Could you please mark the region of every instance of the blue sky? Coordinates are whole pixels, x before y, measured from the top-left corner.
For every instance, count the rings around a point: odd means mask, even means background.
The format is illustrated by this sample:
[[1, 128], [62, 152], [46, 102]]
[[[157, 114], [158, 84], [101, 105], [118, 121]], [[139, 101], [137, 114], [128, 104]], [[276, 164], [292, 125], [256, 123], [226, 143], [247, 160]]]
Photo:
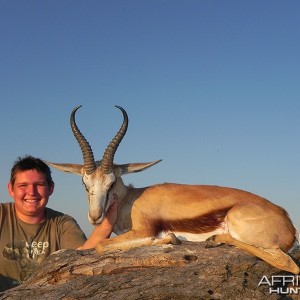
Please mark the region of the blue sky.
[[[161, 163], [144, 172], [124, 177], [125, 183], [132, 183], [137, 187], [162, 182], [223, 185], [243, 189], [262, 196], [286, 208], [296, 225], [300, 229], [300, 184], [300, 60], [300, 1], [256, 1], [175, 0], [85, 1], [72, 0], [32, 1], [0, 0], [0, 100], [0, 135], [2, 140], [0, 150], [0, 202], [10, 201], [6, 188], [11, 166], [17, 157], [29, 154], [54, 162], [82, 162], [81, 152], [69, 128], [69, 114], [76, 105], [84, 105], [77, 113], [77, 123], [93, 148], [95, 157], [100, 160], [107, 145], [122, 123], [122, 115], [113, 105], [119, 105], [125, 108], [129, 116], [129, 129], [115, 156], [115, 163], [137, 162], [164, 159]], [[52, 170], [56, 188], [48, 206], [74, 216], [88, 235], [92, 228], [87, 221], [87, 201], [80, 177]]]

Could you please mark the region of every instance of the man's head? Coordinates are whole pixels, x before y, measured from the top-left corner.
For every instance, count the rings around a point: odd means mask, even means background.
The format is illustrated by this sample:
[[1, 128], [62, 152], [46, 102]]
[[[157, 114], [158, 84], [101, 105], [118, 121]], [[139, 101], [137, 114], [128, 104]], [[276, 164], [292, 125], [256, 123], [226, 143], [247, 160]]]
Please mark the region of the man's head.
[[34, 156], [26, 156], [24, 157], [19, 157], [15, 162], [11, 170], [10, 182], [13, 186], [14, 185], [16, 177], [16, 175], [20, 172], [26, 171], [29, 170], [35, 170], [40, 173], [44, 174], [48, 184], [50, 186], [54, 184], [53, 179], [52, 181], [51, 171], [47, 164], [44, 163], [41, 159], [33, 157]]
[[48, 166], [40, 159], [29, 156], [18, 159], [12, 167], [10, 181], [8, 185], [8, 190], [15, 203], [15, 209], [18, 217], [25, 222], [30, 223], [40, 223], [45, 217], [45, 206], [47, 205], [49, 197], [53, 192], [54, 188], [54, 183], [51, 176], [51, 172]]

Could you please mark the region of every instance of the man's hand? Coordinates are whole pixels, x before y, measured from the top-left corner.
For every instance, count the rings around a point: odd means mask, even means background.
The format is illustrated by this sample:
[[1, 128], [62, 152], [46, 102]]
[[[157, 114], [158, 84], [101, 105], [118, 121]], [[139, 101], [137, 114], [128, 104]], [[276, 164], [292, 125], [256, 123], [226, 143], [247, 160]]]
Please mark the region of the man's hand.
[[102, 222], [102, 223], [96, 226], [88, 239], [84, 244], [84, 245], [78, 248], [78, 250], [81, 250], [95, 248], [98, 243], [107, 238], [109, 238], [113, 230], [113, 228], [117, 219], [117, 207], [118, 201], [117, 194], [116, 196], [114, 193], [112, 202], [107, 212], [105, 217]]
[[117, 219], [117, 209], [118, 199], [116, 193], [115, 195], [114, 193], [112, 202], [107, 212], [105, 217], [100, 225], [97, 226], [103, 226], [103, 230], [105, 228], [109, 230], [110, 230], [110, 235], [112, 231], [114, 226]]

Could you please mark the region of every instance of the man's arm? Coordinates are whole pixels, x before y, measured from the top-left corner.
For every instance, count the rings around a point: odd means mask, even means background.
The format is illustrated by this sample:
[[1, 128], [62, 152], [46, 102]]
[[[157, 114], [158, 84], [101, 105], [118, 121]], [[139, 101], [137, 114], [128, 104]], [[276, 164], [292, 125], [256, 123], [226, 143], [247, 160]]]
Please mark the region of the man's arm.
[[80, 250], [95, 248], [98, 243], [107, 238], [109, 238], [113, 230], [113, 228], [117, 218], [117, 199], [114, 198], [112, 203], [107, 212], [106, 216], [101, 224], [97, 225], [87, 240], [82, 246], [77, 249]]

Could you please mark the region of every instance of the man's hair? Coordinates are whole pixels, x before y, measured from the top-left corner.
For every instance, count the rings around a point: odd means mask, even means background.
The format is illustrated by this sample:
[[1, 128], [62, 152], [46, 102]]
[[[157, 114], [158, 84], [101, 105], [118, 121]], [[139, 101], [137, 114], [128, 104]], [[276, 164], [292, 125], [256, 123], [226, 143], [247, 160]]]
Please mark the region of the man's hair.
[[51, 186], [54, 184], [53, 179], [52, 181], [51, 171], [47, 164], [40, 159], [29, 155], [24, 157], [20, 157], [15, 161], [13, 166], [11, 170], [10, 182], [13, 186], [14, 184], [16, 179], [16, 175], [21, 172], [29, 170], [35, 170], [38, 172], [45, 174], [48, 185]]

